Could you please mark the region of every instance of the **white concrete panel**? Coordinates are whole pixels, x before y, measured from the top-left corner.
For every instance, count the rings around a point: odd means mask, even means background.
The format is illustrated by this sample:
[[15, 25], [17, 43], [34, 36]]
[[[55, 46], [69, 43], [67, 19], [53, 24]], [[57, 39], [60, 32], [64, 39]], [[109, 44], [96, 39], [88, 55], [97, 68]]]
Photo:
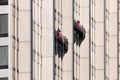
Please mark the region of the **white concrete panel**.
[[104, 80], [104, 70], [96, 70], [96, 79], [94, 80]]
[[52, 57], [54, 54], [54, 50], [53, 52], [54, 48], [53, 41], [54, 41], [53, 30], [54, 29], [46, 29], [46, 51], [47, 57]]
[[58, 76], [55, 76], [55, 80], [59, 80]]
[[109, 39], [109, 57], [117, 57], [117, 36], [110, 36]]
[[53, 28], [53, 0], [50, 0], [46, 1], [47, 8], [46, 11], [46, 16], [47, 18], [46, 20], [47, 24], [46, 22], [47, 26], [45, 27], [49, 28]]
[[104, 46], [99, 46], [97, 47], [96, 48], [95, 59], [95, 63], [96, 69], [104, 69]]
[[95, 8], [95, 18], [96, 22], [104, 21], [104, 0], [96, 0], [95, 3], [96, 1]]
[[42, 29], [42, 43], [41, 47], [42, 51], [40, 52], [42, 52], [42, 56], [45, 57], [46, 57], [47, 52], [46, 54], [47, 49], [46, 44], [47, 46], [46, 41], [46, 29]]
[[63, 8], [62, 6], [63, 19], [64, 17], [69, 18], [67, 17], [71, 18], [70, 17], [72, 18], [73, 14], [72, 16], [72, 0], [65, 0], [62, 2], [63, 6], [62, 4]]
[[47, 8], [46, 0], [45, 0], [43, 1], [42, 2], [42, 17], [41, 15], [42, 19], [42, 28], [46, 28], [47, 24], [46, 25], [47, 19], [47, 14], [46, 16], [47, 12], [46, 10]]
[[19, 73], [19, 80], [31, 80], [31, 76], [30, 73]]
[[[85, 8], [80, 8], [80, 21], [83, 26], [86, 30], [88, 33], [89, 27], [89, 7], [83, 7]], [[84, 1], [85, 0], [83, 0], [83, 1]]]
[[63, 80], [72, 80], [72, 71], [64, 71], [63, 74]]
[[109, 62], [110, 60], [109, 64], [110, 62], [109, 69], [110, 69], [109, 72], [110, 76], [110, 80], [117, 80], [117, 58], [110, 58]]
[[31, 56], [30, 47], [30, 42], [20, 42], [19, 45], [19, 61], [18, 59], [19, 63], [19, 66], [18, 64], [19, 68], [19, 72], [21, 73], [21, 72], [25, 73], [23, 72], [29, 73], [30, 72], [31, 62], [30, 64], [31, 58], [30, 60]]
[[9, 69], [0, 69], [0, 78], [7, 77], [9, 76]]
[[9, 6], [0, 6], [0, 14], [4, 14], [9, 13]]
[[89, 58], [81, 58], [80, 61], [80, 80], [89, 80]]
[[19, 5], [19, 9], [22, 10], [30, 10], [31, 6], [31, 0], [18, 0], [19, 2], [18, 1]]
[[88, 7], [89, 5], [89, 0], [80, 0], [80, 7]]
[[114, 14], [109, 14], [109, 35], [117, 35], [117, 13], [112, 13]]
[[98, 23], [96, 23], [95, 26], [95, 35], [94, 33], [95, 37], [95, 44], [98, 45], [104, 45], [104, 23], [102, 22]]
[[46, 75], [46, 80], [53, 80], [53, 74], [54, 76], [53, 68], [54, 64], [53, 66], [53, 57], [50, 57], [46, 59], [46, 73], [47, 77]]
[[46, 58], [42, 58], [42, 69], [41, 71], [42, 75], [41, 73], [42, 79], [43, 80], [47, 80], [47, 74], [46, 76], [47, 70], [46, 69], [47, 65], [46, 67], [47, 62], [46, 64], [47, 60]]
[[72, 18], [63, 18], [63, 28], [62, 26], [63, 35], [64, 35], [68, 38], [68, 42], [71, 43], [72, 43], [72, 33], [73, 35], [72, 30], [73, 32], [72, 27]]
[[31, 32], [30, 34], [31, 29], [30, 16], [30, 11], [20, 11], [19, 14], [19, 28], [18, 26], [19, 30], [18, 28], [19, 32], [19, 40], [22, 41], [30, 41], [30, 36]]
[[7, 37], [3, 37], [1, 38], [0, 36], [0, 46], [8, 45], [9, 43], [9, 38]]
[[109, 0], [109, 9], [110, 13], [115, 12], [117, 12], [117, 0]]

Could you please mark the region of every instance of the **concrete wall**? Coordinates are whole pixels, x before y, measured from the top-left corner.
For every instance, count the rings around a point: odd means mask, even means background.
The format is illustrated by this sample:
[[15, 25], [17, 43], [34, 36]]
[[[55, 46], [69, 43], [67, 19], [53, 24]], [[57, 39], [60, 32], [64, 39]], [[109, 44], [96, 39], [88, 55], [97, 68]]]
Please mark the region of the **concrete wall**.
[[18, 59], [19, 73], [19, 80], [30, 80], [31, 78], [31, 7], [30, 2], [31, 4], [30, 0], [19, 0], [18, 4], [19, 8], [19, 13], [18, 11], [19, 19], [18, 30], [19, 44], [19, 48], [18, 57], [19, 55]]
[[[81, 80], [118, 80], [117, 76], [118, 64], [118, 49], [118, 45], [117, 41], [118, 35], [117, 31], [118, 27], [117, 18], [117, 0], [105, 0], [107, 1], [101, 0], [58, 0], [33, 0], [32, 5], [33, 12], [32, 16], [31, 15], [31, 0], [9, 0], [9, 6], [0, 6], [0, 14], [7, 13], [9, 14], [9, 38], [0, 38], [0, 45], [9, 45], [9, 68], [4, 70], [0, 69], [0, 77], [8, 77], [12, 80], [31, 80], [31, 64], [33, 65], [33, 79], [36, 80], [76, 80], [74, 79]], [[58, 52], [54, 38], [55, 37], [54, 30], [57, 30], [58, 28], [61, 30], [62, 34], [66, 36], [68, 39], [69, 44], [68, 51], [63, 57], [59, 57]], [[74, 43], [74, 38], [76, 41], [77, 37], [74, 35], [73, 26], [73, 20], [80, 20], [81, 23], [86, 30], [86, 36], [84, 41], [79, 45], [76, 43]], [[32, 64], [31, 61], [31, 43], [33, 39], [32, 48], [33, 46], [33, 51], [32, 53], [33, 57]], [[32, 23], [33, 28], [31, 32], [31, 18], [33, 18]], [[32, 33], [33, 38], [31, 41], [31, 33]], [[60, 50], [59, 54], [63, 54]]]

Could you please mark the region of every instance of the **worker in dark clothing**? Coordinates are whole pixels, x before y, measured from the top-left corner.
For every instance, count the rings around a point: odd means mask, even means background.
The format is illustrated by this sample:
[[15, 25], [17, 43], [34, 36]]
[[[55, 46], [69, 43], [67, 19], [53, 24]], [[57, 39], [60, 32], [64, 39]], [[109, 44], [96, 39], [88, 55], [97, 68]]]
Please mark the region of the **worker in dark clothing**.
[[64, 46], [64, 51], [67, 52], [68, 50], [68, 38], [67, 40], [66, 36], [64, 36], [60, 30], [59, 31], [59, 27], [57, 31], [57, 36], [58, 42]]

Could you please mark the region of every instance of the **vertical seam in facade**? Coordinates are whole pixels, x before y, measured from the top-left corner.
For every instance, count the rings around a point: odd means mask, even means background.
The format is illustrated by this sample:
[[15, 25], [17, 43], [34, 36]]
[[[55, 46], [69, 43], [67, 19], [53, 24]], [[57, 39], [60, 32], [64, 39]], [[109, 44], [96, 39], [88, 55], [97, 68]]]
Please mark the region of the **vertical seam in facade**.
[[89, 0], [89, 80], [91, 80], [91, 0]]
[[106, 79], [106, 63], [105, 65], [106, 59], [106, 0], [104, 0], [104, 80]]
[[117, 80], [119, 80], [119, 0], [117, 0], [117, 17], [118, 15], [117, 20], [117, 66], [118, 64], [117, 69]]
[[31, 24], [31, 80], [33, 80], [33, 31], [32, 33], [33, 29], [33, 6], [32, 2], [33, 4], [32, 0], [31, 1], [30, 5], [31, 3], [31, 22], [30, 20]]
[[55, 5], [55, 0], [53, 0], [53, 80], [55, 80], [55, 38], [54, 40], [55, 34], [55, 30], [54, 32], [55, 28], [55, 19], [54, 21], [55, 17], [55, 11], [54, 13]]
[[72, 45], [73, 43], [72, 48], [72, 79], [74, 80], [74, 32], [73, 27], [74, 23], [73, 25], [74, 19], [74, 0], [72, 0], [72, 25], [73, 23], [72, 28], [72, 34], [73, 32], [72, 37]]

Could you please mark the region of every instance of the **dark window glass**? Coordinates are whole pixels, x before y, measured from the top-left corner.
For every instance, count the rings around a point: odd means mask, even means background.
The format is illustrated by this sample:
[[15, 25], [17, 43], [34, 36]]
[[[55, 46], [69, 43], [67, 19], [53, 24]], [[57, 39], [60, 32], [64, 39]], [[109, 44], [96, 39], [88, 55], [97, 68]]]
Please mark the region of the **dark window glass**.
[[[4, 69], [8, 68], [8, 46], [0, 46], [0, 69]], [[0, 78], [0, 80], [1, 80], [1, 79]]]
[[8, 78], [0, 78], [0, 80], [8, 80]]
[[7, 37], [8, 35], [8, 14], [0, 14], [0, 37]]
[[8, 5], [8, 0], [0, 0], [0, 5]]

